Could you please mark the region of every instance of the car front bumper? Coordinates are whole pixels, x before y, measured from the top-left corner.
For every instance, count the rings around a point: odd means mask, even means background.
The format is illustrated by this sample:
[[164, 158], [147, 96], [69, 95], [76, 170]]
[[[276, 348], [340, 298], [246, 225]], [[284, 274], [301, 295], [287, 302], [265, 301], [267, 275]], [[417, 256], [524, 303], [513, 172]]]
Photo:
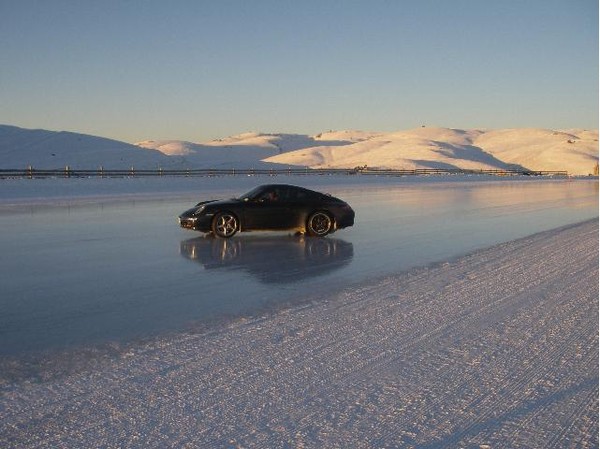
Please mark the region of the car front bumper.
[[202, 232], [211, 232], [211, 224], [212, 216], [178, 216], [178, 221], [181, 228], [187, 229], [194, 230]]

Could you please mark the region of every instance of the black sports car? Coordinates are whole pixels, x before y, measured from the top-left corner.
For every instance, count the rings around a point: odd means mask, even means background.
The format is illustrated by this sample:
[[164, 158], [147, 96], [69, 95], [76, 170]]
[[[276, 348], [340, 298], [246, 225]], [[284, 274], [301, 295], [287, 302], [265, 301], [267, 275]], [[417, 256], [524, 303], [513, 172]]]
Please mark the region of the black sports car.
[[213, 232], [217, 237], [230, 238], [239, 231], [243, 232], [255, 230], [294, 230], [314, 236], [324, 236], [336, 230], [354, 225], [355, 213], [347, 203], [330, 195], [291, 185], [271, 184], [257, 187], [237, 199], [203, 201], [179, 216], [180, 227], [205, 232]]

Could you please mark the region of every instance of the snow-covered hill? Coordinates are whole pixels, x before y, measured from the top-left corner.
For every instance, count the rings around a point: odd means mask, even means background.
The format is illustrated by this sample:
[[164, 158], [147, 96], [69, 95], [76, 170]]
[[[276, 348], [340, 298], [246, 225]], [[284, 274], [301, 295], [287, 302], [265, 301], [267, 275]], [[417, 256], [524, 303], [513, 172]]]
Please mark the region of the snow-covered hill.
[[567, 170], [570, 174], [585, 175], [592, 173], [598, 160], [598, 131], [573, 130], [557, 131], [539, 129], [475, 130], [462, 130], [443, 128], [419, 128], [411, 130], [376, 134], [371, 137], [343, 147], [311, 147], [269, 158], [265, 161], [283, 164], [309, 166], [315, 168], [368, 166], [374, 168], [395, 168], [399, 169], [430, 168], [492, 169], [525, 168], [532, 170]]
[[254, 168], [268, 163], [261, 163], [262, 160], [291, 151], [318, 145], [331, 146], [341, 146], [351, 144], [355, 140], [346, 140], [329, 137], [313, 137], [297, 134], [278, 134], [245, 133], [203, 143], [196, 143], [175, 140], [155, 141], [145, 141], [135, 144], [143, 148], [157, 150], [167, 155], [182, 157], [187, 165], [197, 168], [215, 168], [219, 167]]
[[0, 168], [23, 168], [31, 165], [37, 168], [93, 168], [101, 166], [107, 168], [196, 168], [249, 168], [298, 166], [316, 168], [351, 168], [365, 165], [371, 168], [413, 169], [418, 168], [500, 169], [523, 168], [531, 170], [565, 170], [574, 175], [591, 175], [598, 161], [598, 130], [583, 130], [509, 129], [498, 130], [434, 128], [425, 127], [393, 132], [369, 132], [352, 130], [324, 132], [316, 135], [248, 133], [202, 143], [174, 140], [140, 142], [134, 145], [104, 138], [72, 133], [25, 129], [0, 125]]
[[555, 131], [542, 129], [506, 129], [486, 132], [476, 139], [475, 144], [493, 156], [507, 163], [514, 163], [537, 170], [568, 170], [571, 174], [584, 175], [593, 173], [594, 167], [598, 162], [598, 131], [574, 130]]
[[158, 151], [142, 151], [139, 147], [124, 142], [93, 136], [68, 132], [61, 132], [25, 129], [12, 126], [0, 125], [0, 168], [11, 169], [25, 168], [30, 165], [36, 168], [52, 169], [65, 167], [91, 169], [97, 168], [101, 166], [107, 169], [124, 169], [134, 166], [140, 169], [151, 169], [159, 167], [174, 167], [178, 162]]

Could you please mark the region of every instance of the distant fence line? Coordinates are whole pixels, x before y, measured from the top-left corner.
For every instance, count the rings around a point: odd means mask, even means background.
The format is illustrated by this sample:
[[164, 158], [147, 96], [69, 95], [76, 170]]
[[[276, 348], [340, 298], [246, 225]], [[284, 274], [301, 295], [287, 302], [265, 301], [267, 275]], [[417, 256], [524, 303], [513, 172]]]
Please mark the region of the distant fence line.
[[0, 178], [87, 178], [91, 177], [110, 178], [137, 177], [159, 177], [163, 176], [194, 177], [229, 176], [242, 175], [246, 176], [261, 175], [275, 176], [282, 175], [364, 175], [391, 176], [430, 175], [460, 175], [525, 176], [568, 176], [567, 171], [537, 171], [513, 169], [509, 170], [479, 170], [457, 169], [380, 169], [361, 167], [347, 169], [339, 168], [316, 169], [306, 168], [266, 169], [238, 169], [234, 168], [224, 169], [136, 169], [132, 167], [128, 169], [105, 169], [101, 167], [97, 169], [73, 169], [68, 166], [63, 169], [40, 169], [30, 166], [24, 169], [0, 169]]

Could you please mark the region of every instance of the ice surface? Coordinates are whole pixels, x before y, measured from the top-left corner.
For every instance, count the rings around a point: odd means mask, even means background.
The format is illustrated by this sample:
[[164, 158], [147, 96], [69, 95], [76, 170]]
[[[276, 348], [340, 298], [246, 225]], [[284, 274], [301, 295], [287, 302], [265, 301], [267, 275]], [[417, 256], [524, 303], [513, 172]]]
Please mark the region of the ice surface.
[[[326, 190], [349, 201], [357, 213], [356, 225], [323, 239], [303, 239], [283, 234], [241, 234], [228, 241], [207, 239], [178, 227], [175, 216], [202, 199], [234, 196], [272, 178], [228, 178], [218, 179], [178, 180], [168, 184], [143, 180], [21, 180], [35, 185], [34, 196], [43, 193], [46, 197], [11, 198], [5, 189], [6, 202], [0, 207], [2, 294], [0, 298], [0, 354], [13, 356], [47, 349], [124, 341], [165, 332], [202, 328], [210, 324], [252, 316], [284, 305], [305, 302], [307, 296], [316, 293], [324, 295], [337, 289], [461, 255], [479, 248], [598, 216], [597, 183], [584, 181], [500, 182], [366, 182], [299, 177], [292, 180], [280, 177], [276, 179]], [[78, 189], [79, 196], [67, 196], [69, 189]], [[18, 192], [26, 197], [26, 188]]]
[[529, 448], [598, 447], [598, 220], [593, 220], [502, 244], [448, 262], [420, 268], [321, 296], [314, 291], [310, 302], [197, 333], [184, 333], [88, 354], [68, 353], [39, 363], [36, 367], [17, 363], [4, 367], [0, 390], [0, 446], [7, 448], [58, 447], [124, 447], [147, 448], [178, 447], [357, 447], [455, 448], [460, 447]]

